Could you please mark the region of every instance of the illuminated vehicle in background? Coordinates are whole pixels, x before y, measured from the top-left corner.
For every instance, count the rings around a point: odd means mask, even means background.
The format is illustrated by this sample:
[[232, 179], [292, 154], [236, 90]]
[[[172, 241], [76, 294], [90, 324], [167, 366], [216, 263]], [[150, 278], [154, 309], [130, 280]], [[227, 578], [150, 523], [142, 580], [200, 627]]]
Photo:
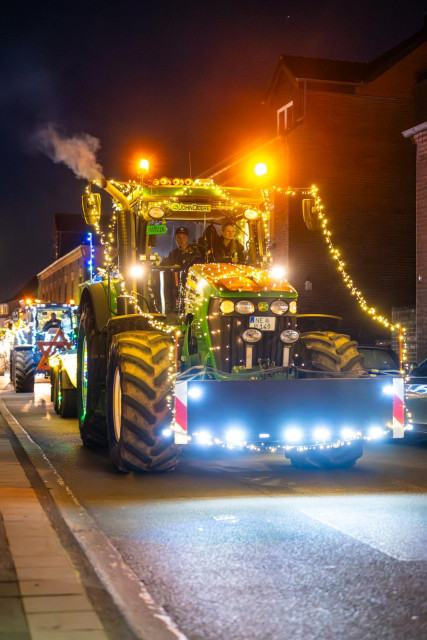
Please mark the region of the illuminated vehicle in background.
[[[112, 462], [122, 472], [137, 471], [152, 472], [172, 470], [176, 466], [182, 445], [267, 448], [284, 452], [294, 466], [312, 466], [332, 468], [351, 467], [363, 453], [363, 440], [383, 435], [392, 428], [396, 437], [403, 437], [403, 419], [393, 413], [393, 400], [404, 392], [402, 378], [387, 379], [367, 376], [361, 365], [362, 357], [355, 342], [345, 335], [332, 331], [311, 329], [300, 334], [298, 326], [297, 293], [280, 269], [272, 267], [269, 251], [270, 215], [272, 205], [260, 190], [220, 187], [209, 180], [149, 179], [142, 175], [139, 182], [121, 183], [100, 179], [90, 183], [82, 200], [85, 220], [101, 235], [107, 261], [93, 281], [82, 286], [76, 362], [77, 411], [81, 436], [84, 446], [109, 445]], [[237, 264], [234, 254], [228, 262], [215, 263], [215, 246], [219, 241], [219, 230], [224, 222], [231, 222], [245, 251], [244, 264]], [[163, 260], [174, 247], [175, 230], [186, 227], [190, 247], [185, 269]], [[108, 231], [101, 229], [101, 194], [92, 192], [95, 186], [106, 189], [114, 202]], [[298, 190], [307, 227], [313, 223], [315, 214], [310, 190]]]
[[[50, 368], [48, 360], [51, 355], [59, 350], [72, 348], [75, 335], [76, 321], [76, 308], [75, 304], [47, 303], [27, 301], [20, 309], [16, 309], [12, 315], [14, 322], [12, 329], [12, 340], [10, 356], [10, 368], [11, 380], [16, 392], [33, 392], [36, 375], [42, 374], [46, 378], [49, 374]], [[46, 327], [53, 312], [56, 316], [58, 326]]]
[[7, 370], [9, 365], [10, 345], [9, 337], [10, 331], [6, 328], [0, 327], [0, 376], [3, 376]]
[[405, 380], [405, 401], [410, 432], [416, 434], [427, 434], [427, 358], [418, 365], [412, 368]]

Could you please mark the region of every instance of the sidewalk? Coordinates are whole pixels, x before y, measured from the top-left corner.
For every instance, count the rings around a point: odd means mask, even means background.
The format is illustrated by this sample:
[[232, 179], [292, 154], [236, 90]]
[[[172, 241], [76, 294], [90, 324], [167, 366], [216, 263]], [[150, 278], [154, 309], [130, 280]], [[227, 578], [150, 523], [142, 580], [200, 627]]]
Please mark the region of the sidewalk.
[[105, 631], [87, 596], [83, 585], [68, 556], [43, 509], [13, 449], [11, 438], [0, 416], [0, 640], [108, 640]]

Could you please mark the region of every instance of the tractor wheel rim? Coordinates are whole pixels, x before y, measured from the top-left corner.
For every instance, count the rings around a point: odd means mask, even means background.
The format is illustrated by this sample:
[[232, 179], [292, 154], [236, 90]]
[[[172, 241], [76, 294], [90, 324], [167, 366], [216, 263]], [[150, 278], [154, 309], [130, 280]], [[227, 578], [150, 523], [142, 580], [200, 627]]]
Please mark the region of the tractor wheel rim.
[[117, 367], [114, 374], [113, 389], [113, 420], [115, 436], [118, 443], [120, 440], [121, 429], [122, 409], [122, 402], [121, 379], [119, 367]]
[[82, 420], [86, 416], [87, 408], [87, 397], [88, 375], [88, 361], [87, 344], [86, 337], [83, 338], [82, 353], [82, 377], [81, 381], [82, 383], [81, 387], [82, 405]]

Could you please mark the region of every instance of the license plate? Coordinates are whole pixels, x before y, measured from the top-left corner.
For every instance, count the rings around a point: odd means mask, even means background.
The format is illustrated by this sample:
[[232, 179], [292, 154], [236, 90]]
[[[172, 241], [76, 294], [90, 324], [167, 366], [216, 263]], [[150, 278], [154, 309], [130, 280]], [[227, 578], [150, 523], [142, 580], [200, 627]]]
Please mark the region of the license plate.
[[274, 317], [250, 316], [250, 328], [254, 328], [263, 331], [271, 331], [275, 330], [276, 318]]

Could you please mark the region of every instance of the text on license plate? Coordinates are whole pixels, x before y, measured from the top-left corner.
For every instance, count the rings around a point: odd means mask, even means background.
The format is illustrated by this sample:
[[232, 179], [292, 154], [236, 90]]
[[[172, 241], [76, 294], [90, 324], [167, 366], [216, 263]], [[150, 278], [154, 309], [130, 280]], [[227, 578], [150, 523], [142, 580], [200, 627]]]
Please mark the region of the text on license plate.
[[250, 328], [254, 328], [263, 331], [271, 331], [275, 330], [276, 317], [274, 317], [250, 316]]

